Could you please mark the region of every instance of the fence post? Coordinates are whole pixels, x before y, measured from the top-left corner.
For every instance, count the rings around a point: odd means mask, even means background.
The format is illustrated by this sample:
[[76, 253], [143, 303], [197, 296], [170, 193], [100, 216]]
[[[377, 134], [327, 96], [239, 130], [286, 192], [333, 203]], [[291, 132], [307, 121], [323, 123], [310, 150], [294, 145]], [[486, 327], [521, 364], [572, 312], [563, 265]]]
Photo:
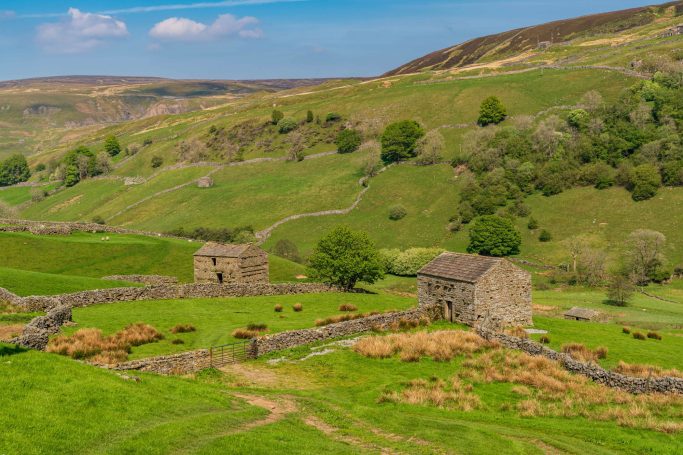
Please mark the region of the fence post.
[[213, 366], [213, 347], [210, 347], [209, 350], [209, 367], [212, 368]]

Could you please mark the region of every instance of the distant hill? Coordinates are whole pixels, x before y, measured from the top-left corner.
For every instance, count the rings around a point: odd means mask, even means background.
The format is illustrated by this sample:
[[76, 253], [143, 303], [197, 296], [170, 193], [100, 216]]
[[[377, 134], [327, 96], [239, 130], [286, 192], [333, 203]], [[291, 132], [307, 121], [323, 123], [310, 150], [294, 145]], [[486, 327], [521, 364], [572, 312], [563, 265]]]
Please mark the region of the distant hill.
[[649, 6], [556, 21], [478, 38], [428, 54], [386, 73], [385, 77], [434, 70], [444, 70], [463, 67], [480, 63], [496, 61], [512, 58], [548, 45], [563, 43], [582, 38], [604, 35], [612, 35], [658, 22], [658, 20], [683, 16], [683, 0], [655, 6]]

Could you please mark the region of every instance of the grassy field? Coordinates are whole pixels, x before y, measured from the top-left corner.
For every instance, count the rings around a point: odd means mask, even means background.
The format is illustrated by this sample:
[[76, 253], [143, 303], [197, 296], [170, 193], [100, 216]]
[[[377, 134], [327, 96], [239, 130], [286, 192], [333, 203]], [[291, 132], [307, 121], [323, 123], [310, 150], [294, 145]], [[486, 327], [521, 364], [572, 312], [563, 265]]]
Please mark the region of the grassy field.
[[[356, 306], [359, 312], [398, 310], [406, 309], [416, 304], [415, 299], [386, 295], [354, 294], [308, 294], [304, 295], [251, 297], [239, 298], [148, 301], [98, 305], [74, 310], [74, 321], [79, 325], [64, 331], [70, 333], [83, 328], [101, 328], [105, 335], [114, 333], [133, 323], [142, 322], [152, 325], [165, 335], [165, 339], [159, 342], [134, 348], [130, 358], [138, 358], [209, 347], [239, 341], [231, 335], [235, 329], [246, 327], [248, 323], [267, 324], [270, 333], [313, 327], [316, 320], [339, 314], [338, 308], [341, 304], [350, 303]], [[177, 324], [193, 324], [197, 332], [174, 335], [168, 331]], [[296, 303], [302, 303], [304, 310], [300, 312], [293, 311], [292, 306]], [[274, 312], [275, 304], [280, 304], [285, 308], [282, 313]], [[175, 339], [182, 339], [184, 344], [175, 345], [171, 343]]]

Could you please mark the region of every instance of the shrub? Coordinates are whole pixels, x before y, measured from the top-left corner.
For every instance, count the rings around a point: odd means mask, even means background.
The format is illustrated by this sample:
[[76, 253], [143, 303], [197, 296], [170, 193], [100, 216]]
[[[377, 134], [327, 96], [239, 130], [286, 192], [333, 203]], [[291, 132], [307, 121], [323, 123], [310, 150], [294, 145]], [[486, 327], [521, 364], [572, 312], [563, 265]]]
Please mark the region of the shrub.
[[626, 334], [628, 334], [626, 335], [631, 334], [631, 329], [628, 327], [623, 327], [622, 329], [622, 333]]
[[545, 335], [544, 335], [540, 337], [539, 341], [543, 344], [549, 344], [551, 341], [549, 337]]
[[467, 252], [497, 257], [509, 256], [519, 254], [521, 245], [521, 235], [510, 220], [494, 215], [489, 215], [478, 218], [475, 222], [469, 233], [470, 241]]
[[297, 303], [292, 306], [294, 307], [292, 307], [295, 312], [302, 312], [303, 310], [303, 305], [301, 303]]
[[341, 304], [338, 309], [339, 311], [346, 312], [352, 312], [357, 311], [357, 307], [355, 305], [351, 304]]
[[385, 265], [385, 270], [389, 273], [400, 276], [416, 276], [418, 271], [428, 263], [444, 251], [439, 248], [412, 248], [402, 252], [399, 250], [381, 250], [382, 259]]
[[151, 162], [151, 167], [154, 168], [159, 168], [163, 163], [163, 158], [157, 155], [156, 155], [152, 157]]
[[184, 341], [181, 339], [175, 339], [170, 342], [174, 345], [177, 345], [184, 344]]
[[355, 152], [360, 146], [362, 142], [361, 134], [357, 131], [352, 129], [345, 129], [340, 132], [337, 137], [335, 142], [337, 149], [339, 153], [344, 154]]
[[647, 338], [658, 340], [662, 340], [662, 336], [658, 333], [653, 331], [649, 331], [647, 335]]
[[274, 311], [279, 313], [283, 311], [283, 306], [280, 304], [276, 304], [274, 307]]
[[273, 110], [271, 114], [271, 123], [274, 125], [278, 125], [279, 122], [284, 118], [284, 114], [281, 111], [277, 110]]
[[25, 157], [20, 154], [14, 154], [0, 163], [0, 186], [8, 186], [27, 181], [31, 175], [29, 166]]
[[142, 146], [145, 147], [149, 146], [153, 143], [153, 139], [149, 138], [145, 138], [147, 139], [144, 139]]
[[497, 97], [493, 96], [484, 100], [481, 105], [478, 123], [481, 126], [487, 126], [493, 124], [498, 124], [505, 120], [507, 116], [507, 112], [505, 107]]
[[530, 230], [535, 230], [539, 228], [539, 224], [537, 220], [535, 218], [531, 217], [528, 222], [527, 227]]
[[273, 251], [276, 255], [294, 262], [300, 263], [302, 260], [297, 246], [291, 241], [287, 239], [280, 239], [276, 244]]
[[45, 170], [46, 169], [46, 165], [43, 163], [38, 163], [35, 168], [35, 172], [41, 172]]
[[405, 207], [401, 205], [393, 205], [389, 210], [389, 219], [395, 221], [396, 221], [403, 219], [406, 215], [407, 217], [407, 211]]
[[632, 335], [634, 339], [641, 340], [646, 340], [646, 336], [640, 332], [634, 332]]
[[310, 110], [307, 111], [306, 122], [308, 123], [312, 123], [314, 120], [314, 115], [312, 111]]
[[386, 163], [398, 162], [416, 156], [416, 152], [417, 142], [423, 137], [425, 133], [423, 129], [417, 122], [407, 120], [391, 124], [386, 128], [381, 138], [381, 158]]
[[324, 120], [328, 123], [331, 123], [336, 122], [342, 119], [342, 117], [340, 114], [333, 112], [326, 114], [326, 119]]
[[587, 128], [590, 121], [590, 114], [586, 110], [582, 109], [577, 109], [569, 112], [567, 119], [567, 123], [571, 126], [579, 130], [584, 130]]
[[190, 324], [177, 324], [177, 325], [170, 329], [170, 332], [174, 334], [183, 333], [188, 333], [195, 332], [196, 330], [195, 326], [194, 326]]
[[112, 157], [118, 155], [121, 151], [121, 146], [119, 142], [115, 136], [111, 135], [106, 138], [104, 145], [104, 149], [107, 154]]
[[293, 119], [290, 118], [286, 118], [281, 120], [278, 124], [278, 130], [280, 134], [285, 134], [289, 133], [294, 130], [298, 127], [298, 123]]
[[539, 236], [539, 241], [542, 242], [549, 242], [552, 240], [552, 236], [550, 232], [547, 230], [542, 230]]
[[627, 187], [632, 193], [633, 200], [640, 201], [649, 199], [655, 196], [661, 184], [661, 176], [658, 169], [654, 166], [650, 164], [643, 164], [634, 168], [633, 168], [628, 177], [629, 179]]

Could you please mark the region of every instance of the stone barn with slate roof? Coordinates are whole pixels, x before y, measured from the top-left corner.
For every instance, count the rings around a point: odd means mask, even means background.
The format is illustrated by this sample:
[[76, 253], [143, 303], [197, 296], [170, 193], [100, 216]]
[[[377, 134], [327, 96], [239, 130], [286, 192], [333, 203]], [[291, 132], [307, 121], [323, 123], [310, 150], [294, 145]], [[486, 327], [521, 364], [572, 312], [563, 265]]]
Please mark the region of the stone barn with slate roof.
[[235, 245], [212, 243], [207, 243], [194, 254], [194, 275], [195, 283], [216, 283], [223, 284], [246, 283], [267, 283], [269, 279], [268, 253], [253, 244]]
[[418, 297], [420, 306], [436, 304], [443, 306], [445, 320], [458, 322], [473, 326], [483, 325], [487, 327], [498, 328], [509, 326], [525, 326], [532, 325], [531, 275], [505, 259], [445, 252], [418, 271]]

